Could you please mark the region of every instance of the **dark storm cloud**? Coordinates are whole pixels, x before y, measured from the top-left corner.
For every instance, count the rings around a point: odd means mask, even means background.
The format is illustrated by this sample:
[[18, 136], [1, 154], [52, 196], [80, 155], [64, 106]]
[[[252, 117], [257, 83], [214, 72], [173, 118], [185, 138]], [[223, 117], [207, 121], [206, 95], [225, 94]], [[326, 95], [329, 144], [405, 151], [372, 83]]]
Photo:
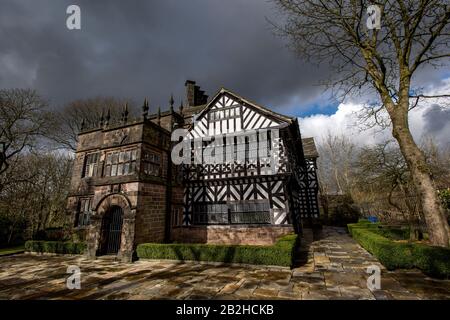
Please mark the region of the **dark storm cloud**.
[[[223, 85], [250, 99], [291, 115], [300, 115], [304, 112], [311, 113], [310, 107], [320, 113], [320, 105], [329, 105], [328, 97], [317, 84], [319, 80], [328, 78], [328, 66], [317, 68], [300, 61], [286, 47], [280, 38], [275, 37], [266, 18], [279, 22], [281, 18], [269, 0], [179, 0], [127, 1], [111, 0], [107, 1], [41, 0], [0, 0], [0, 88], [32, 87], [51, 100], [54, 106], [59, 106], [73, 99], [97, 96], [114, 96], [132, 99], [140, 103], [147, 95], [153, 108], [159, 105], [166, 107], [170, 94], [174, 93], [177, 105], [184, 96], [184, 80], [195, 79], [210, 96]], [[80, 5], [82, 15], [81, 30], [71, 31], [66, 28], [66, 7], [71, 4]]]
[[450, 121], [450, 110], [437, 104], [433, 104], [425, 111], [423, 115], [425, 126], [425, 131], [432, 134], [438, 134], [449, 125]]
[[[306, 105], [317, 99], [322, 90], [314, 85], [325, 71], [304, 64], [288, 51], [281, 39], [275, 37], [265, 18], [279, 19], [272, 3], [260, 0], [240, 0], [222, 1], [216, 0], [162, 1], [60, 1], [29, 0], [25, 1], [2, 1], [0, 15], [0, 67], [4, 70], [0, 74], [0, 87], [33, 87], [50, 99], [56, 106], [74, 99], [101, 95], [108, 96], [127, 97], [139, 102], [148, 95], [152, 105], [166, 105], [172, 91], [177, 101], [184, 97], [184, 80], [194, 79], [212, 96], [222, 85], [249, 98], [277, 109], [291, 106], [293, 101], [300, 105]], [[66, 28], [66, 7], [74, 3], [81, 7], [82, 18], [80, 31], [71, 31]], [[299, 110], [289, 110], [293, 115]]]

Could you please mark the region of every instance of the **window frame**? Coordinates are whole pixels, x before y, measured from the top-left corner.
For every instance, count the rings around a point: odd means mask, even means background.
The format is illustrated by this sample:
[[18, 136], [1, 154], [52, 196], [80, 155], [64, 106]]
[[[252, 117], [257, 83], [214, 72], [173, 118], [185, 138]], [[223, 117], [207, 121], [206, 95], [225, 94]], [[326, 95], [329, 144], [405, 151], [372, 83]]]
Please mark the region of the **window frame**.
[[[82, 176], [83, 178], [88, 177], [96, 177], [98, 174], [99, 170], [99, 166], [100, 152], [97, 151], [95, 152], [86, 153], [84, 158], [84, 162]], [[96, 159], [93, 162], [92, 159]]]
[[[193, 207], [193, 225], [232, 225], [273, 224], [270, 202], [268, 199], [255, 199], [255, 200], [216, 202], [203, 202], [195, 203]], [[239, 220], [239, 216], [250, 216], [248, 220]], [[213, 220], [209, 220], [211, 216], [215, 218], [221, 215], [221, 218]]]
[[[152, 150], [145, 150], [143, 151], [142, 162], [142, 172], [148, 176], [162, 177], [162, 154]], [[151, 170], [149, 169], [152, 168]]]
[[104, 173], [103, 177], [109, 177], [126, 176], [130, 175], [135, 174], [136, 170], [137, 156], [137, 148], [132, 148], [128, 149], [111, 151], [107, 152], [105, 156]]
[[92, 213], [92, 205], [93, 197], [91, 196], [89, 197], [82, 197], [78, 199], [77, 211], [77, 215], [75, 223], [75, 226], [79, 228], [83, 228], [89, 226], [90, 224], [90, 217]]

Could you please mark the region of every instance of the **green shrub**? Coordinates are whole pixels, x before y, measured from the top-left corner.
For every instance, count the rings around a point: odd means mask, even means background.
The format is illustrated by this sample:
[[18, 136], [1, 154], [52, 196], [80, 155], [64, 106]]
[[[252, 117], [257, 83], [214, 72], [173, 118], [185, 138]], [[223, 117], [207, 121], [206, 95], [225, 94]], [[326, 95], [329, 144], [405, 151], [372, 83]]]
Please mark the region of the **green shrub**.
[[443, 205], [448, 209], [450, 209], [450, 188], [446, 189], [444, 189], [439, 191], [439, 197], [441, 200]]
[[83, 254], [86, 248], [86, 243], [65, 242], [59, 241], [42, 241], [30, 240], [25, 243], [25, 250], [31, 252], [47, 253], [68, 254]]
[[[17, 222], [10, 218], [1, 214], [0, 215], [0, 248], [22, 245], [26, 241], [24, 240], [25, 236], [26, 222], [24, 218], [20, 218]], [[12, 231], [12, 236], [10, 239], [11, 233]]]
[[367, 250], [379, 259], [379, 260], [388, 270], [401, 269], [407, 269], [418, 268], [428, 275], [440, 278], [450, 278], [450, 249], [441, 247], [429, 246], [424, 244], [410, 243], [403, 243], [395, 242], [385, 237], [379, 233], [379, 229], [368, 226], [364, 224], [359, 223], [348, 225], [349, 231], [353, 238], [357, 241]]
[[280, 238], [273, 246], [228, 245], [189, 244], [180, 244], [176, 243], [168, 244], [146, 243], [137, 245], [137, 256], [142, 259], [162, 259], [181, 260], [208, 261], [232, 263], [259, 264], [268, 265], [291, 266], [293, 262], [295, 250], [297, 243], [297, 235], [288, 235]]
[[375, 231], [379, 234], [389, 239], [394, 240], [408, 240], [410, 237], [410, 229], [408, 228], [379, 228]]

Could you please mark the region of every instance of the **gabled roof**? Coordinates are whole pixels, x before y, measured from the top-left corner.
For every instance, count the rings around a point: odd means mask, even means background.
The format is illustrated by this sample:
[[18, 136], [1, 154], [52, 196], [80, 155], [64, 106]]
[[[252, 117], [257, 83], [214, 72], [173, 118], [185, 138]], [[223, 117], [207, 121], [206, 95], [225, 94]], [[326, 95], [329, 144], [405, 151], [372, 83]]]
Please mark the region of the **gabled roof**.
[[256, 103], [237, 94], [226, 88], [222, 87], [213, 97], [206, 105], [204, 109], [197, 115], [197, 119], [199, 119], [209, 111], [215, 103], [219, 97], [223, 94], [227, 94], [231, 96], [236, 100], [241, 103], [251, 107], [270, 118], [277, 120], [281, 122], [286, 122], [291, 123], [296, 119], [278, 113], [271, 110]]

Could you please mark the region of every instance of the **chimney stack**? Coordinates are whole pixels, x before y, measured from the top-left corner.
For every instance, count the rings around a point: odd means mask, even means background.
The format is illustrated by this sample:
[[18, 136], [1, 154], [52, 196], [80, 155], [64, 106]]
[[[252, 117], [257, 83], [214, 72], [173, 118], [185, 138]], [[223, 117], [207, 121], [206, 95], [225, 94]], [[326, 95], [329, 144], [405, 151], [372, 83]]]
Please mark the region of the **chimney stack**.
[[186, 99], [188, 106], [194, 106], [195, 96], [195, 84], [196, 82], [191, 80], [187, 80], [185, 83], [186, 91]]
[[185, 83], [186, 91], [186, 98], [187, 106], [195, 106], [202, 105], [207, 103], [207, 99], [208, 97], [203, 90], [200, 90], [200, 86], [197, 86], [195, 81], [189, 80], [188, 79]]

